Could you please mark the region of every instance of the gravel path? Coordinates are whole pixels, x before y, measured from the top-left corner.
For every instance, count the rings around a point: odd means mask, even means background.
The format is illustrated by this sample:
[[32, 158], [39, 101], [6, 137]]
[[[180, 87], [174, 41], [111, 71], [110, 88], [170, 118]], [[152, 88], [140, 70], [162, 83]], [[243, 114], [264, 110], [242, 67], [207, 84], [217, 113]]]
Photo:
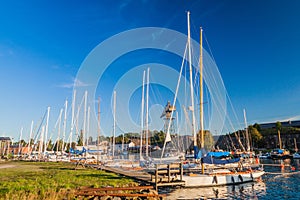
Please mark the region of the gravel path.
[[0, 169], [7, 168], [11, 168], [16, 166], [14, 165], [6, 164], [2, 164], [1, 166], [0, 164]]

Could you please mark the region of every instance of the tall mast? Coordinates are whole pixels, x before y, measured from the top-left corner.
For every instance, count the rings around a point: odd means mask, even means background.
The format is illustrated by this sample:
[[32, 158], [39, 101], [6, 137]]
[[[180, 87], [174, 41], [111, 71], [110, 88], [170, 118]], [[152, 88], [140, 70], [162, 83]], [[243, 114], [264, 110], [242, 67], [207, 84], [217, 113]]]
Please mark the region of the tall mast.
[[[239, 144], [239, 145], [242, 149], [242, 151], [245, 151], [245, 148], [241, 141], [240, 137], [238, 136], [237, 132], [234, 132], [234, 134]], [[239, 131], [238, 130], [238, 132], [239, 132]]]
[[177, 140], [178, 154], [180, 150], [180, 143], [179, 139], [180, 141], [179, 128], [179, 123], [178, 119], [179, 121], [178, 116], [178, 110], [176, 113], [176, 122], [177, 128], [176, 126], [177, 132]]
[[76, 91], [75, 89], [73, 93], [72, 104], [72, 111], [71, 122], [70, 137], [69, 135], [70, 139], [70, 148], [72, 148], [72, 137], [74, 126], [75, 109], [76, 94]]
[[116, 125], [116, 91], [114, 91], [113, 96], [114, 97], [113, 100], [113, 139], [112, 154], [113, 159], [114, 157], [115, 145], [115, 141]]
[[201, 140], [201, 148], [204, 148], [204, 120], [203, 103], [203, 54], [202, 33], [203, 31], [201, 26], [200, 28], [200, 60], [199, 64], [200, 72], [199, 71], [200, 75], [200, 122]]
[[84, 117], [83, 121], [84, 119], [83, 124], [83, 146], [87, 145], [86, 144], [86, 126], [87, 110], [87, 91], [85, 91], [84, 100]]
[[67, 113], [68, 102], [66, 98], [64, 112], [64, 120], [63, 125], [64, 123], [63, 129], [62, 144], [62, 152], [64, 151], [65, 139], [66, 131], [66, 127]]
[[121, 146], [122, 150], [121, 150], [123, 153], [124, 149], [124, 143], [125, 137], [123, 132], [122, 143], [122, 148]]
[[97, 125], [98, 131], [97, 146], [97, 164], [99, 161], [99, 152], [100, 138], [100, 97], [98, 97], [98, 127]]
[[46, 121], [45, 134], [44, 140], [45, 144], [44, 149], [44, 154], [47, 150], [47, 141], [48, 129], [49, 119], [50, 111], [50, 107], [48, 107], [47, 110], [47, 117]]
[[188, 50], [189, 56], [188, 58], [189, 62], [189, 66], [190, 84], [191, 102], [192, 121], [192, 127], [194, 143], [194, 149], [198, 148], [197, 147], [197, 137], [195, 123], [196, 125], [195, 119], [194, 108], [194, 97], [193, 82], [192, 67], [191, 50], [190, 33], [190, 13], [188, 10], [187, 14], [188, 32]]
[[147, 73], [147, 86], [146, 90], [147, 88], [146, 95], [146, 123], [145, 121], [146, 125], [146, 157], [148, 157], [148, 147], [149, 131], [149, 115], [148, 117], [149, 113], [149, 78], [150, 68], [148, 68]]
[[45, 126], [42, 126], [41, 131], [40, 137], [39, 150], [39, 159], [40, 159], [43, 147], [44, 135], [45, 130]]
[[246, 148], [249, 153], [250, 149], [250, 143], [249, 139], [248, 128], [246, 116], [246, 110], [245, 109], [243, 110], [244, 114], [244, 120], [246, 128], [245, 130], [246, 134]]
[[297, 145], [296, 138], [294, 138], [295, 151], [297, 154], [298, 150]]
[[31, 125], [29, 137], [28, 148], [27, 154], [28, 153], [30, 152], [31, 141], [33, 129], [33, 125], [34, 121], [32, 119]]
[[23, 127], [21, 127], [20, 134], [19, 144], [18, 155], [19, 157], [22, 153], [22, 144], [21, 143], [23, 131]]
[[87, 148], [89, 145], [89, 136], [90, 132], [89, 134], [90, 130], [90, 106], [88, 106], [87, 121], [87, 129], [86, 133], [87, 141]]
[[282, 149], [282, 142], [280, 133], [280, 129], [277, 130], [278, 132], [279, 145], [279, 149]]
[[[79, 135], [79, 138], [81, 138], [81, 130], [79, 134], [79, 127], [78, 122], [79, 124], [79, 118], [80, 106], [79, 104], [77, 108], [76, 121], [76, 126], [75, 126], [76, 132], [75, 130], [76, 139]], [[82, 146], [84, 142], [83, 139], [84, 139], [82, 134]], [[75, 125], [75, 123], [73, 124]]]
[[144, 128], [144, 93], [145, 77], [145, 73], [146, 73], [144, 70], [143, 74], [143, 78], [142, 93], [141, 111], [141, 129], [140, 144], [140, 161], [142, 158], [142, 144]]
[[236, 149], [236, 148], [230, 135], [230, 132], [228, 135], [232, 146], [235, 151]]
[[[60, 138], [61, 126], [61, 121], [63, 109], [61, 109], [60, 112], [58, 123], [58, 136], [56, 141], [56, 145], [57, 149], [56, 147], [56, 151], [57, 153], [59, 149], [59, 145], [60, 141], [59, 143]], [[62, 146], [62, 150], [63, 152], [63, 148]]]

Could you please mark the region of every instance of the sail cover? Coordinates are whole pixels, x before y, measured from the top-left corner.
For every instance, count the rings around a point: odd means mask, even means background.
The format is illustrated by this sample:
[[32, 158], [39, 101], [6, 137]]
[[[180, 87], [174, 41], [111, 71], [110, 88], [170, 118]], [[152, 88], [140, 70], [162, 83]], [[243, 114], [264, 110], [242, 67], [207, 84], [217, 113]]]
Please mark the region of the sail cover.
[[213, 157], [217, 158], [228, 157], [230, 156], [230, 152], [210, 152], [206, 155], [209, 157]]

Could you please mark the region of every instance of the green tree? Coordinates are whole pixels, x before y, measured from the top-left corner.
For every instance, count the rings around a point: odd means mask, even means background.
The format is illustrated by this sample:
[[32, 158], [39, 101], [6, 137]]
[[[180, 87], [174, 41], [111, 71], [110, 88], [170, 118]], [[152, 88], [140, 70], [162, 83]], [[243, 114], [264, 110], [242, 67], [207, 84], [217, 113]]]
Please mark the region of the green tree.
[[140, 134], [138, 133], [125, 133], [124, 137], [129, 139], [134, 138], [140, 138]]
[[25, 140], [21, 139], [17, 144], [19, 145], [21, 142], [21, 146], [24, 146], [22, 147], [26, 146], [26, 144]]
[[263, 137], [259, 131], [254, 127], [253, 126], [249, 126], [249, 131], [250, 129], [252, 139], [255, 141], [260, 141]]
[[263, 137], [262, 135], [258, 130], [258, 129], [251, 125], [249, 126], [248, 127], [248, 131], [251, 135], [252, 140], [256, 145], [260, 145], [262, 142]]
[[154, 133], [154, 134], [151, 140], [152, 145], [153, 144], [156, 144], [161, 147], [163, 147], [166, 135], [163, 131], [157, 131], [155, 132]]
[[33, 145], [34, 143], [34, 139], [31, 138], [29, 141], [29, 145]]
[[276, 124], [276, 128], [277, 130], [281, 130], [282, 126], [281, 122], [277, 121]]
[[257, 123], [256, 123], [252, 126], [255, 128], [260, 132], [261, 130], [261, 128], [259, 124]]
[[121, 144], [123, 139], [123, 135], [118, 135], [120, 136], [115, 137], [115, 143], [117, 144]]
[[81, 130], [80, 132], [80, 136], [78, 138], [77, 145], [79, 146], [83, 146], [83, 131]]
[[52, 150], [54, 143], [53, 145], [51, 138], [47, 143], [47, 148], [46, 146], [47, 150]]
[[75, 149], [76, 145], [76, 142], [72, 142], [71, 144], [71, 148]]
[[[211, 150], [213, 148], [214, 144], [214, 140], [212, 135], [210, 131], [206, 130], [204, 130], [204, 148], [207, 150]], [[201, 141], [201, 131], [199, 131], [197, 135], [197, 141], [198, 147], [200, 147]]]

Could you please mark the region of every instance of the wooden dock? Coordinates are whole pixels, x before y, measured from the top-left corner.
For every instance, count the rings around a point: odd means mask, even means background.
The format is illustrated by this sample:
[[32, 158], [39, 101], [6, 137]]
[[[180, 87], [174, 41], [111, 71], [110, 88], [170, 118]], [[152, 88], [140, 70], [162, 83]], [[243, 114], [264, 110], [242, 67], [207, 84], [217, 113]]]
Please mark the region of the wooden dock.
[[109, 167], [105, 166], [101, 166], [101, 169], [110, 172], [132, 178], [138, 181], [141, 181], [154, 187], [157, 192], [158, 188], [159, 187], [163, 187], [171, 186], [173, 187], [178, 186], [182, 186], [186, 185], [182, 178], [183, 174], [183, 168], [182, 163], [174, 163], [170, 164], [156, 164], [155, 169], [147, 171], [143, 170], [131, 170], [127, 168], [124, 169], [120, 167], [120, 168]]
[[170, 164], [157, 164], [154, 172], [150, 173], [151, 175], [151, 181], [155, 186], [156, 192], [158, 189], [158, 187], [175, 186], [184, 186], [185, 184], [185, 180], [184, 182], [182, 178], [183, 176], [183, 167], [182, 163], [172, 163]]

